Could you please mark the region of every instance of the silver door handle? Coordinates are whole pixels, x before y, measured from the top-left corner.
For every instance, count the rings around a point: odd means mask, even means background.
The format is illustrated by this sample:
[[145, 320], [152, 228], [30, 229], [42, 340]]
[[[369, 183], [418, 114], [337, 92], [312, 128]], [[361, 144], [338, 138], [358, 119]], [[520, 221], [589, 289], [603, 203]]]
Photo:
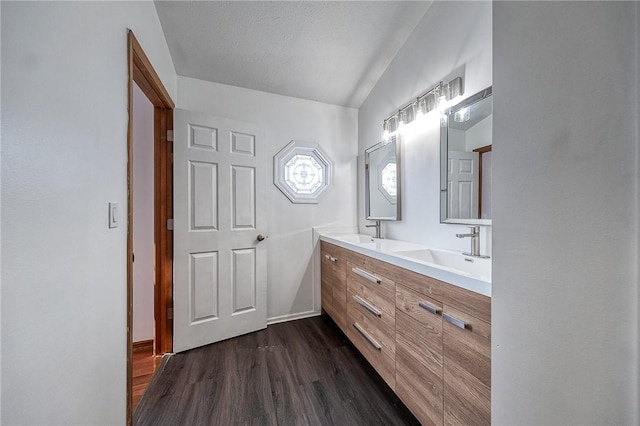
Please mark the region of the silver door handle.
[[352, 272], [368, 280], [377, 284], [381, 284], [381, 279], [376, 276], [369, 273], [359, 268], [352, 268]]
[[368, 334], [359, 324], [355, 323], [353, 325], [356, 330], [376, 349], [380, 351], [382, 347], [379, 343]]
[[365, 300], [361, 298], [361, 297], [357, 295], [353, 295], [352, 298], [355, 302], [359, 304], [369, 311], [372, 314], [378, 317], [381, 317], [381, 312], [379, 311], [373, 306]]
[[420, 301], [418, 304], [420, 307], [424, 309], [433, 314], [439, 314], [441, 311], [441, 309], [437, 307], [427, 303], [423, 301]]
[[261, 234], [258, 234], [257, 239], [257, 241], [261, 242], [262, 241], [269, 237], [267, 236], [265, 236]]
[[333, 262], [336, 262], [338, 259], [328, 254], [325, 254], [325, 258]]
[[463, 321], [448, 314], [443, 314], [443, 318], [448, 322], [457, 327], [462, 329], [466, 329], [467, 328], [467, 324]]

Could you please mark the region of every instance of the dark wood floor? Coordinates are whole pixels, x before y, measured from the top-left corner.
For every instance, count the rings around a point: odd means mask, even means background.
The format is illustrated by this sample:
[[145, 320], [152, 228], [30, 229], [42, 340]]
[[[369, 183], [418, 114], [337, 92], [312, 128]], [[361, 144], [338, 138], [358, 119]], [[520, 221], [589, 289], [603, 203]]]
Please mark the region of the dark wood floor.
[[147, 389], [133, 417], [134, 424], [141, 425], [396, 425], [419, 424], [416, 420], [390, 389], [329, 318], [324, 316], [272, 325], [264, 330], [171, 356], [158, 371]]

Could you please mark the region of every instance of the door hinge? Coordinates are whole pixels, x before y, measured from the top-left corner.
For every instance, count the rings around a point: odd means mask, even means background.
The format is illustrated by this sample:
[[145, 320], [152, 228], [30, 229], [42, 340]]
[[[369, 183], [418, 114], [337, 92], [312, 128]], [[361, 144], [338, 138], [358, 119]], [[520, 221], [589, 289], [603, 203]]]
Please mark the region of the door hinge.
[[169, 142], [173, 142], [173, 130], [167, 130], [167, 141]]
[[172, 320], [174, 316], [174, 310], [172, 306], [171, 308], [167, 308], [167, 320]]
[[172, 219], [167, 219], [167, 230], [174, 230], [174, 220]]

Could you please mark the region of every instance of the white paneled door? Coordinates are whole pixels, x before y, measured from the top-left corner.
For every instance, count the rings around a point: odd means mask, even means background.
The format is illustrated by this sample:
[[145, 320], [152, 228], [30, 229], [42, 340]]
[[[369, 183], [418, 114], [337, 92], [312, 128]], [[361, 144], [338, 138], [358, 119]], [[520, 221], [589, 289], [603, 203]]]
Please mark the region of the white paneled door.
[[176, 109], [174, 125], [174, 351], [179, 352], [261, 329], [266, 327], [266, 253], [267, 249], [265, 195], [267, 161], [263, 131], [253, 125], [199, 113]]
[[479, 174], [479, 154], [475, 152], [449, 151], [448, 156], [448, 186], [447, 191], [448, 199], [448, 217], [465, 219], [472, 218], [478, 218]]

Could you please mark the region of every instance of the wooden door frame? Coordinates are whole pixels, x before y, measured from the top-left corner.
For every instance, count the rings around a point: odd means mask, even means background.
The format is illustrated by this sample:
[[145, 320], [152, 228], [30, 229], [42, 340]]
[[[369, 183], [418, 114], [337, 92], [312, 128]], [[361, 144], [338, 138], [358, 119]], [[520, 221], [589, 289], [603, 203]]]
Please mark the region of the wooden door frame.
[[168, 139], [168, 131], [173, 129], [173, 110], [175, 106], [172, 100], [132, 31], [128, 29], [128, 123], [127, 146], [127, 189], [128, 195], [127, 220], [127, 387], [126, 394], [127, 424], [132, 425], [132, 364], [133, 292], [133, 83], [137, 84], [154, 107], [154, 194], [155, 264], [154, 306], [155, 328], [154, 351], [156, 355], [172, 352], [173, 323], [172, 319], [173, 299], [173, 231], [168, 229], [167, 221], [173, 217], [173, 178], [172, 159], [173, 145]]
[[492, 151], [492, 145], [489, 145], [473, 149], [473, 152], [477, 152], [479, 155], [479, 164], [478, 168], [479, 172], [479, 176], [478, 181], [479, 179], [478, 187], [479, 191], [478, 198], [478, 218], [482, 218], [482, 187], [483, 165], [483, 154], [485, 154]]

